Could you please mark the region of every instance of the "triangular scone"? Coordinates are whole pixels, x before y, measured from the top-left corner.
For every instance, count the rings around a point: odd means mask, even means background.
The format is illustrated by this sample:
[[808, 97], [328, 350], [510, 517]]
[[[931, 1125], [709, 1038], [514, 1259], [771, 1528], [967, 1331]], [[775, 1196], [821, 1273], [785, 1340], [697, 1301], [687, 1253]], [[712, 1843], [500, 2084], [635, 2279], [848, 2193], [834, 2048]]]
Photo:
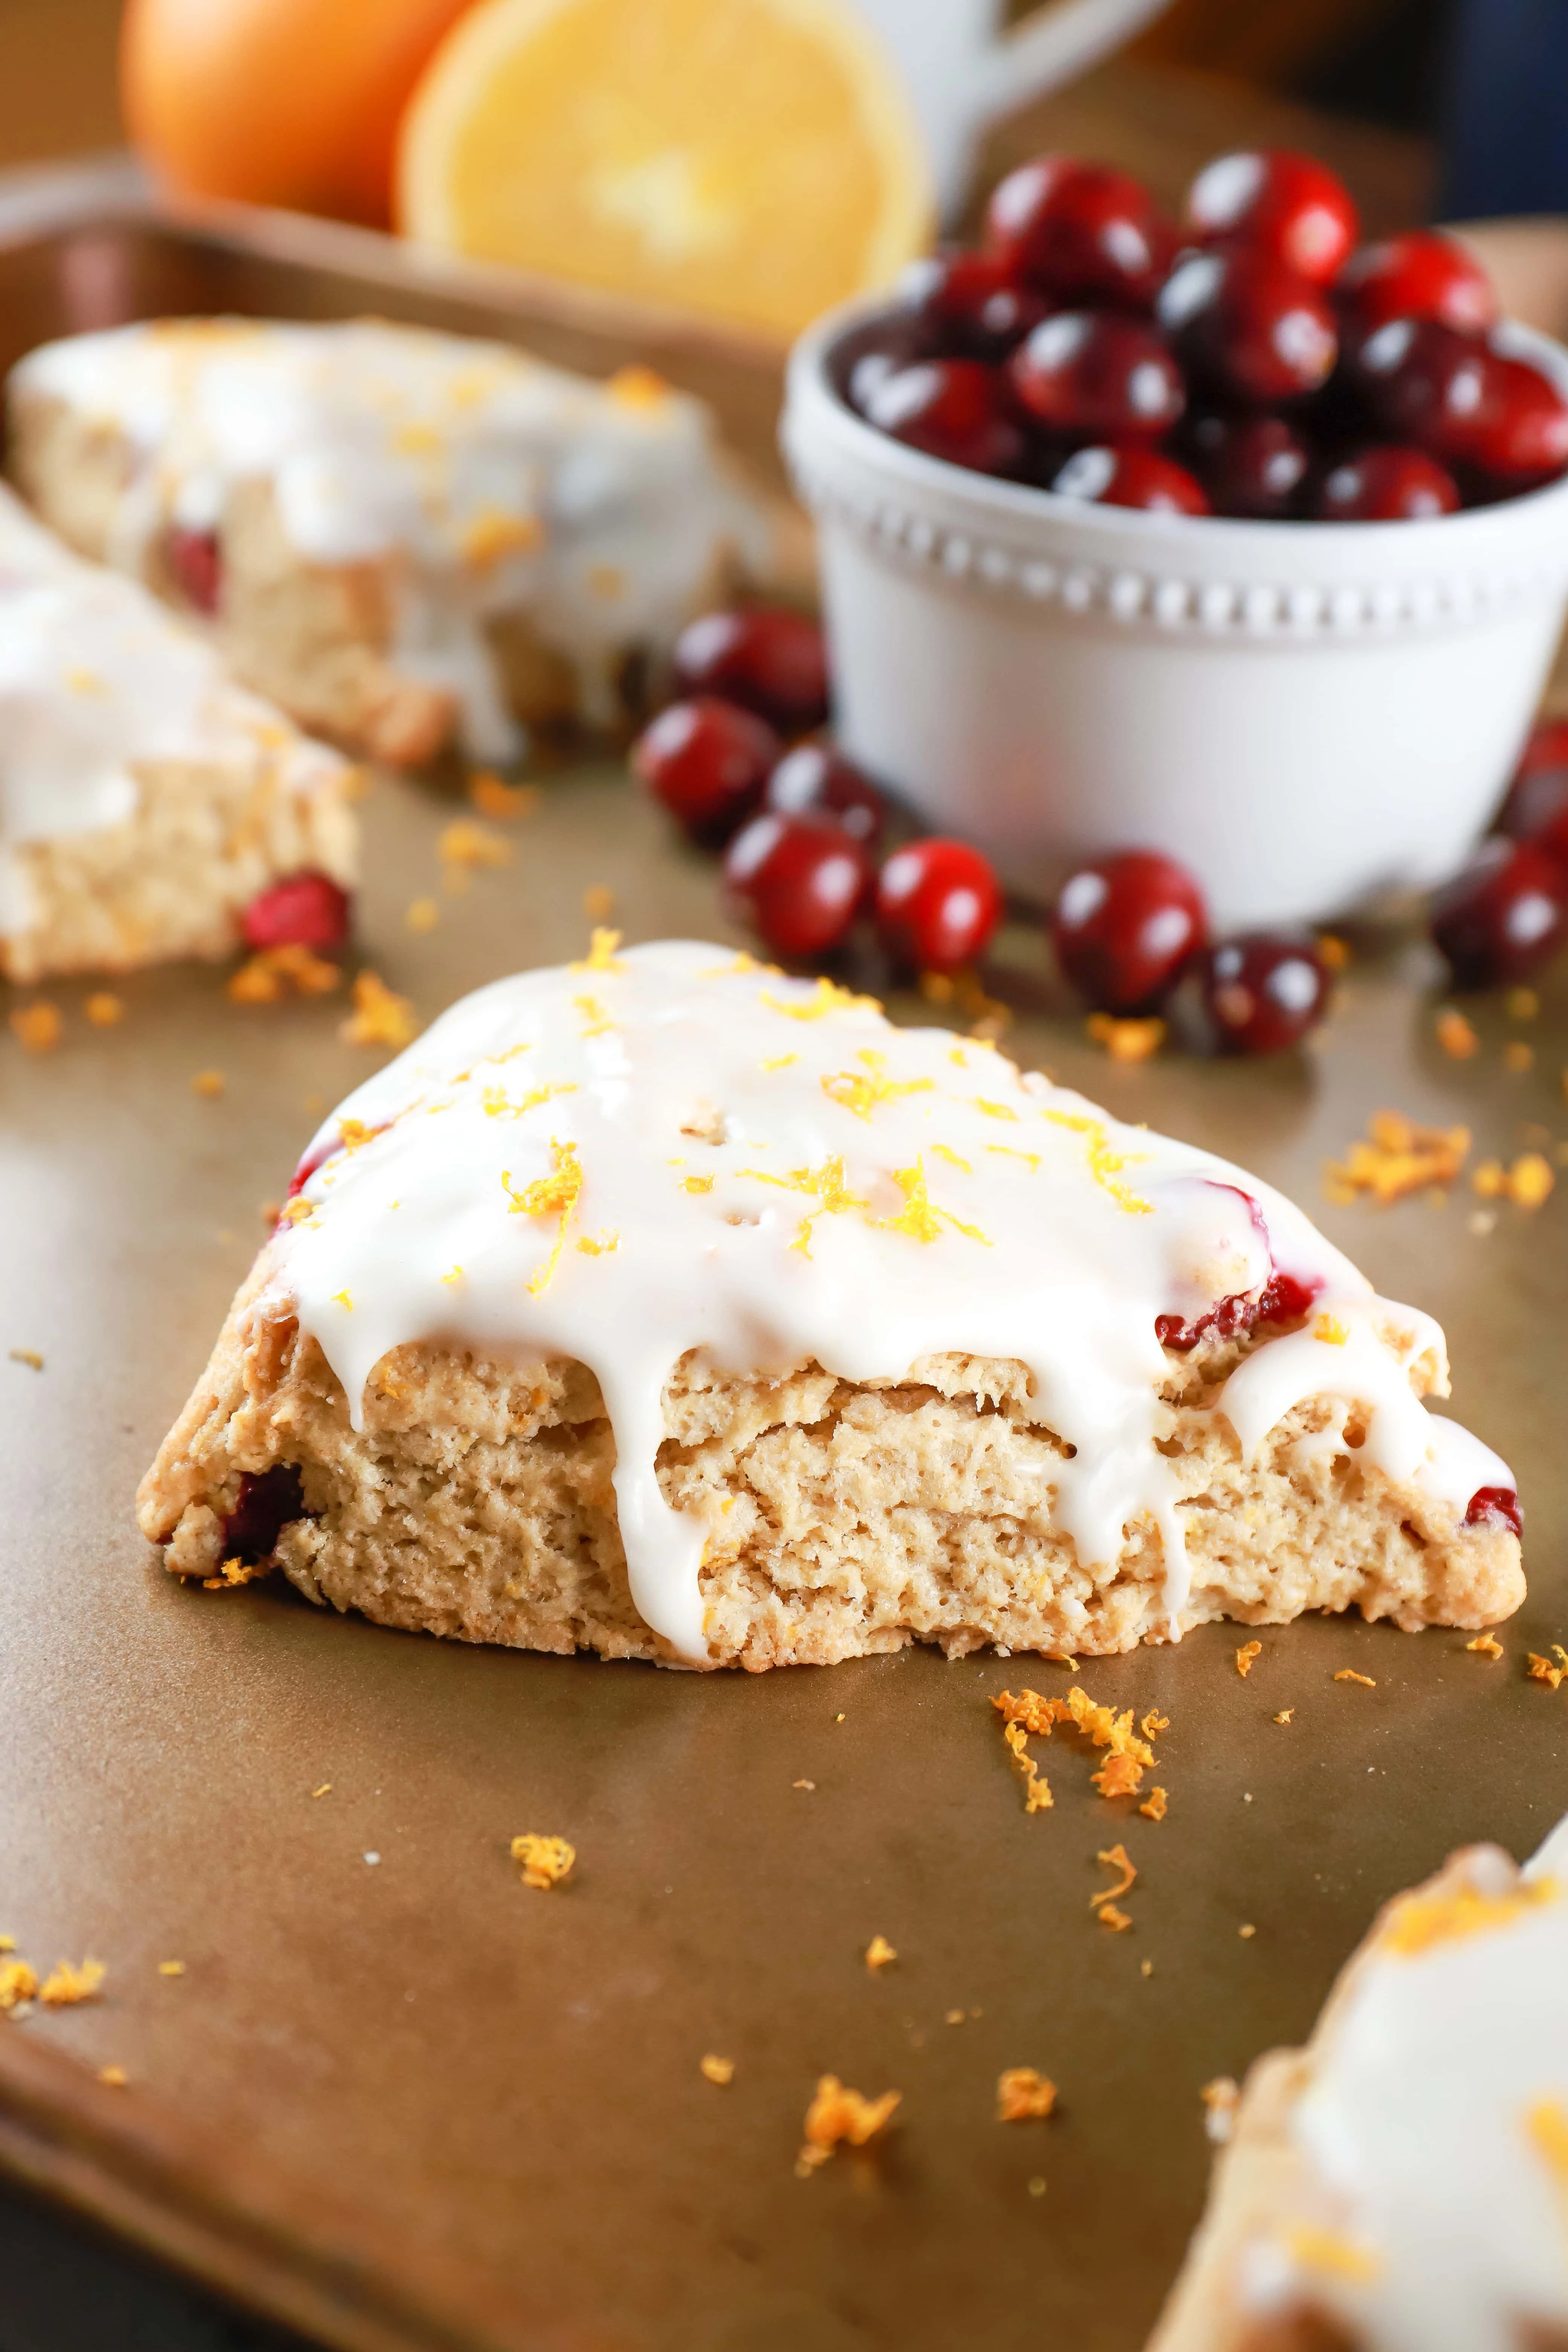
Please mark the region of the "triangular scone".
[[889, 1025], [873, 1003], [689, 941], [617, 952], [602, 933], [585, 963], [502, 981], [465, 1000], [330, 1118], [303, 1159], [285, 1219], [240, 1294], [208, 1368], [141, 1490], [141, 1522], [177, 1574], [213, 1577], [274, 1561], [312, 1598], [464, 1639], [702, 1664], [824, 1663], [927, 1639], [944, 1647], [1109, 1653], [1226, 1614], [1259, 1623], [1352, 1604], [1406, 1626], [1488, 1624], [1523, 1596], [1512, 1475], [1495, 1454], [1418, 1401], [1446, 1385], [1443, 1336], [1428, 1317], [1383, 1300], [1284, 1197], [1212, 1156], [1118, 1122], [986, 1045]]
[[501, 761], [522, 749], [522, 728], [578, 718], [599, 727], [632, 715], [687, 620], [724, 596], [739, 573], [765, 574], [781, 560], [780, 521], [731, 478], [708, 409], [638, 367], [600, 383], [549, 366], [511, 347], [376, 320], [314, 323], [188, 319], [144, 322], [49, 343], [24, 358], [9, 377], [10, 464], [38, 513], [84, 554], [120, 565], [213, 630], [236, 674], [314, 730], [384, 761], [423, 761], [456, 737], [469, 757]]
[[1390, 1903], [1339, 1980], [1306, 2050], [1271, 2052], [1250, 2071], [1237, 2108], [1212, 2107], [1223, 2140], [1206, 2211], [1149, 2352], [1556, 2352], [1568, 2344], [1568, 1821], [1522, 1872], [1496, 1846], [1463, 1850], [1433, 1880]]
[[231, 682], [216, 654], [133, 583], [79, 560], [35, 522], [10, 493], [0, 488], [0, 974], [26, 983], [54, 972], [117, 971], [185, 956], [224, 957], [240, 945], [244, 910], [276, 883], [323, 876], [335, 893], [353, 887], [358, 857], [353, 771], [339, 754], [303, 737], [279, 711]]

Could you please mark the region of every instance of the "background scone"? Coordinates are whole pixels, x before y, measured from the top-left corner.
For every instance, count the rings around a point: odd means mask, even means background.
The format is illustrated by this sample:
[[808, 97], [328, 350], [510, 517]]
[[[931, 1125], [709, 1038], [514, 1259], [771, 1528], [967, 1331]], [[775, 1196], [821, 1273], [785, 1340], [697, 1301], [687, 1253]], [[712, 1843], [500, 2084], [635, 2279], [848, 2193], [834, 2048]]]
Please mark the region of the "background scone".
[[472, 757], [503, 761], [521, 751], [525, 728], [577, 717], [601, 727], [628, 715], [686, 621], [771, 557], [773, 530], [759, 506], [728, 478], [707, 411], [641, 369], [600, 384], [554, 370], [509, 347], [373, 320], [312, 325], [174, 319], [68, 339], [33, 352], [10, 376], [11, 470], [39, 514], [82, 552], [132, 572], [178, 606], [210, 622], [236, 673], [307, 727], [389, 762], [424, 761], [455, 738]]
[[1216, 2168], [1206, 2214], [1149, 2352], [1552, 2352], [1568, 2344], [1568, 1821], [1521, 1874], [1502, 1850], [1486, 1845], [1458, 1853], [1433, 1880], [1390, 1903], [1338, 1982], [1307, 2049], [1272, 2052], [1253, 2067]]
[[671, 942], [619, 953], [603, 932], [585, 963], [500, 982], [463, 1001], [329, 1119], [302, 1160], [291, 1200], [141, 1492], [141, 1522], [176, 1573], [210, 1577], [275, 1562], [312, 1598], [466, 1639], [705, 1664], [824, 1663], [923, 1638], [943, 1646], [1113, 1652], [1228, 1613], [1256, 1623], [1352, 1604], [1405, 1625], [1488, 1623], [1522, 1597], [1513, 1477], [1496, 1455], [1418, 1401], [1447, 1382], [1442, 1334], [1426, 1316], [1384, 1301], [1285, 1198], [1209, 1155], [1110, 1120], [1080, 1097], [945, 1032], [895, 1030], [869, 1000], [773, 974], [718, 947]]
[[351, 803], [353, 772], [337, 753], [307, 740], [274, 709], [231, 682], [214, 650], [163, 611], [139, 585], [76, 559], [0, 488], [0, 974], [26, 983], [53, 972], [120, 971], [171, 958], [226, 956], [241, 942], [244, 911], [273, 885], [310, 874], [346, 893], [356, 879], [357, 821]]

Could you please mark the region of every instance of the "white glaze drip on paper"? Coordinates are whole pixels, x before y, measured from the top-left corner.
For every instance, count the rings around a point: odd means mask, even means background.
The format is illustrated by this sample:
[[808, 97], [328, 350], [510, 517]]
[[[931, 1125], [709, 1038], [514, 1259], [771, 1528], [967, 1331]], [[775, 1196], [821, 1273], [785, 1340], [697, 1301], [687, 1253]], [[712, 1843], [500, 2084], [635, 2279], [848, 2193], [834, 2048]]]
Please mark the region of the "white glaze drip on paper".
[[613, 665], [629, 646], [668, 649], [729, 550], [759, 573], [768, 565], [769, 534], [759, 508], [725, 477], [706, 409], [639, 372], [604, 385], [558, 371], [508, 347], [372, 320], [308, 326], [200, 320], [156, 322], [68, 339], [33, 352], [12, 374], [16, 394], [53, 397], [122, 433], [143, 459], [122, 506], [113, 560], [140, 572], [151, 537], [169, 520], [199, 531], [217, 527], [237, 485], [260, 478], [272, 486], [284, 534], [304, 560], [339, 565], [397, 554], [404, 563], [393, 658], [410, 674], [456, 695], [472, 757], [504, 760], [521, 747], [507, 711], [483, 625], [505, 613], [523, 613], [540, 639], [574, 664], [590, 720], [613, 717]]
[[[1156, 1316], [1196, 1313], [1240, 1289], [1260, 1292], [1274, 1263], [1311, 1283], [1349, 1334], [1345, 1349], [1277, 1339], [1249, 1362], [1279, 1356], [1284, 1376], [1248, 1383], [1245, 1365], [1217, 1402], [1249, 1443], [1351, 1363], [1374, 1457], [1419, 1474], [1426, 1417], [1408, 1389], [1411, 1356], [1441, 1338], [1426, 1318], [1394, 1311], [1408, 1341], [1385, 1345], [1375, 1327], [1391, 1319], [1364, 1280], [1285, 1197], [1206, 1153], [1110, 1119], [1081, 1097], [944, 1031], [894, 1029], [870, 1002], [765, 972], [719, 947], [687, 941], [627, 950], [605, 970], [576, 966], [504, 980], [465, 999], [326, 1122], [307, 1159], [327, 1157], [304, 1188], [313, 1213], [279, 1239], [275, 1274], [256, 1312], [294, 1313], [321, 1344], [358, 1415], [374, 1366], [400, 1343], [437, 1339], [581, 1360], [598, 1376], [616, 1442], [616, 1486], [634, 1601], [648, 1624], [693, 1662], [706, 1657], [699, 1574], [705, 1528], [665, 1504], [656, 1474], [664, 1383], [689, 1349], [730, 1373], [783, 1372], [811, 1360], [845, 1381], [902, 1380], [921, 1359], [949, 1352], [1023, 1362], [1032, 1376], [1031, 1412], [1076, 1451], [1054, 1470], [1054, 1514], [1087, 1563], [1114, 1561], [1141, 1514], [1163, 1534], [1172, 1633], [1188, 1591], [1176, 1486], [1157, 1443], [1168, 1424]], [[567, 1165], [582, 1171], [570, 1216], [519, 1212], [513, 1202]]]

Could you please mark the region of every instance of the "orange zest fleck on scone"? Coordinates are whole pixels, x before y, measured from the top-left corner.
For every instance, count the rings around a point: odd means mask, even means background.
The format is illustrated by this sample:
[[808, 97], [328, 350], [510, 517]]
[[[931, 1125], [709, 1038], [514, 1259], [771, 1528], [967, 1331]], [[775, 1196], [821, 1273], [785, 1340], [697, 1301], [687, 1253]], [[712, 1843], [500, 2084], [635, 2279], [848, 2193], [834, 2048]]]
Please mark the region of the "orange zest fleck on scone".
[[1006, 2123], [1047, 2117], [1053, 2113], [1058, 2096], [1057, 2084], [1030, 2066], [1004, 2069], [997, 2081], [997, 2121]]
[[539, 1891], [549, 1891], [563, 1883], [570, 1874], [577, 1859], [574, 1846], [559, 1835], [527, 1832], [513, 1837], [510, 1850], [512, 1858], [521, 1864], [523, 1884]]

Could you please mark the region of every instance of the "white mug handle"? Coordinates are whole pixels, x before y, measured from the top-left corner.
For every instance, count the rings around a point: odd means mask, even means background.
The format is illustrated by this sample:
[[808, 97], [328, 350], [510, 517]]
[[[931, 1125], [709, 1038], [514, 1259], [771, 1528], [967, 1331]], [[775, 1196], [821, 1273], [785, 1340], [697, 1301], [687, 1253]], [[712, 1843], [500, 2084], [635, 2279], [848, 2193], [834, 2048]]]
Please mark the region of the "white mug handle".
[[973, 119], [984, 122], [1080, 75], [1163, 11], [1171, 0], [1053, 0], [1016, 25], [981, 58], [973, 92]]

